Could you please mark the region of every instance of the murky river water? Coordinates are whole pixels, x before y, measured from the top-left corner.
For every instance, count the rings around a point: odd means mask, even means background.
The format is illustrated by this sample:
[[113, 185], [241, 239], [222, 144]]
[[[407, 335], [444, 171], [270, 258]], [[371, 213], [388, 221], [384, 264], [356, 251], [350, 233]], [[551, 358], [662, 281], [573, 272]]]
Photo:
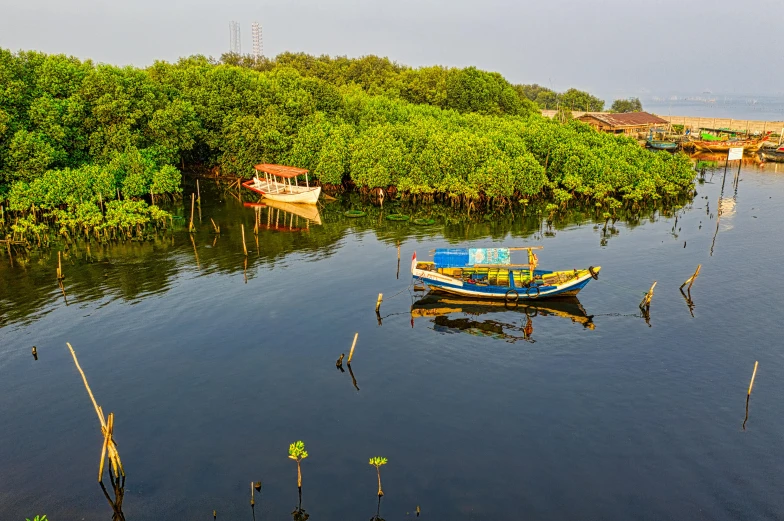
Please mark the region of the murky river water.
[[[304, 439], [310, 455], [303, 463], [303, 508], [317, 521], [369, 518], [376, 513], [376, 472], [367, 459], [384, 455], [382, 518], [413, 518], [418, 504], [422, 519], [779, 519], [784, 511], [784, 424], [783, 283], [779, 268], [784, 240], [784, 171], [748, 165], [743, 169], [736, 195], [728, 175], [722, 214], [714, 244], [722, 170], [709, 174], [693, 202], [673, 215], [657, 212], [632, 225], [619, 220], [612, 230], [574, 213], [548, 229], [535, 214], [464, 220], [444, 207], [421, 208], [417, 215], [433, 214], [438, 224], [427, 228], [382, 219], [377, 207], [360, 219], [345, 219], [344, 210], [359, 206], [358, 198], [330, 203], [320, 211], [322, 224], [261, 208], [258, 246], [253, 231], [256, 210], [202, 182], [202, 218], [193, 242], [184, 230], [147, 243], [72, 248], [64, 259], [66, 302], [55, 281], [56, 252], [0, 264], [0, 520], [19, 520], [46, 512], [52, 521], [111, 519], [111, 511], [96, 481], [101, 442], [97, 418], [65, 344], [73, 344], [99, 404], [116, 415], [115, 434], [128, 477], [123, 508], [128, 520], [199, 519], [251, 519], [249, 483], [263, 481], [255, 512], [260, 519], [285, 519], [297, 504], [296, 464], [287, 458], [288, 443]], [[509, 310], [448, 299], [411, 309], [409, 259], [415, 249], [421, 258], [436, 246], [543, 244], [542, 268], [602, 266], [601, 279], [588, 285], [577, 301]], [[334, 360], [349, 349], [355, 332], [360, 333], [351, 373], [337, 371]], [[701, 263], [703, 269], [692, 290], [693, 315], [677, 288]], [[654, 280], [658, 281], [648, 323], [637, 315], [640, 297]], [[760, 363], [744, 431], [745, 397], [755, 360]], [[385, 295], [380, 325], [373, 309], [379, 291]], [[239, 224], [244, 224], [249, 254], [246, 269]], [[397, 240], [401, 240], [401, 271], [397, 279]], [[221, 227], [220, 237], [213, 235], [210, 217]]]

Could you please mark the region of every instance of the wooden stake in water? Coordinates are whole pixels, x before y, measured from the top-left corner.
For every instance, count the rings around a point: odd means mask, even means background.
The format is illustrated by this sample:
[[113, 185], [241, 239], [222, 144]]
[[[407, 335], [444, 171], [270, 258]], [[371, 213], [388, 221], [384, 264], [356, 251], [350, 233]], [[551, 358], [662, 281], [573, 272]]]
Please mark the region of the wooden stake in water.
[[247, 258], [248, 255], [248, 252], [245, 239], [244, 230], [244, 224], [241, 224], [242, 242], [243, 246], [244, 254]]
[[681, 290], [685, 285], [689, 284], [688, 285], [687, 291], [690, 291], [694, 281], [698, 276], [700, 272], [701, 268], [701, 263], [697, 268], [694, 274], [681, 285], [680, 288]]
[[758, 361], [755, 361], [755, 365], [754, 368], [749, 387], [747, 395], [748, 397], [751, 394], [755, 378], [758, 366]]
[[349, 356], [347, 362], [347, 364], [351, 364], [351, 363], [353, 356], [358, 337], [358, 331], [355, 335], [350, 351]]
[[199, 182], [197, 178], [196, 182], [197, 192], [197, 200], [200, 205], [200, 193]]
[[218, 227], [212, 218], [210, 219], [214, 228], [214, 230], [216, 234], [220, 234], [220, 230], [219, 225]]
[[58, 261], [57, 276], [57, 280], [63, 280], [64, 276], [62, 271], [61, 260], [61, 253], [62, 252], [58, 251]]
[[383, 294], [381, 293], [379, 293], [376, 305], [375, 310], [378, 315], [379, 312], [381, 303], [382, 303], [383, 298]]
[[195, 197], [195, 193], [192, 193], [192, 204], [190, 221], [189, 228], [189, 232], [193, 233], [194, 231], [195, 233], [194, 218]]

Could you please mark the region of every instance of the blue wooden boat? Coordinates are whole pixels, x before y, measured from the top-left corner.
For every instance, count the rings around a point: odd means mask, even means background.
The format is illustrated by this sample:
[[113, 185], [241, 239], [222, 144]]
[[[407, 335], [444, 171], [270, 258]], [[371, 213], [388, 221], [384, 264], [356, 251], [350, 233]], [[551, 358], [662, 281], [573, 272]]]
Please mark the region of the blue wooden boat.
[[[538, 258], [532, 251], [542, 247], [529, 247], [527, 248], [504, 248], [436, 249], [433, 261], [421, 261], [413, 254], [411, 269], [414, 282], [423, 284], [432, 291], [454, 294], [468, 297], [512, 301], [564, 296], [574, 296], [587, 285], [591, 279], [598, 279], [599, 267], [593, 267], [560, 271], [537, 270]], [[525, 264], [511, 264], [511, 252], [516, 250], [527, 250], [529, 263]]]
[[677, 149], [678, 143], [670, 141], [654, 139], [653, 131], [651, 131], [646, 141], [647, 147], [657, 150], [665, 150], [672, 151]]

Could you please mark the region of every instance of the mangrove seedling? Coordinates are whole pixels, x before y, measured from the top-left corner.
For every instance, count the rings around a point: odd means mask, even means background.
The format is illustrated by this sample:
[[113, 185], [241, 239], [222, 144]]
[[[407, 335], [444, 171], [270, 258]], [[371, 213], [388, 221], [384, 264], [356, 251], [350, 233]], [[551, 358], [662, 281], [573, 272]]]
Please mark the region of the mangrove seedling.
[[374, 457], [369, 459], [369, 464], [376, 467], [378, 480], [378, 496], [380, 497], [384, 495], [382, 489], [380, 474], [380, 466], [387, 464], [388, 460], [384, 457]]
[[295, 442], [297, 443], [291, 443], [289, 449], [289, 458], [297, 462], [298, 484], [298, 488], [301, 488], [302, 483], [301, 472], [301, 461], [308, 457], [308, 453], [305, 449], [304, 442], [300, 441]]

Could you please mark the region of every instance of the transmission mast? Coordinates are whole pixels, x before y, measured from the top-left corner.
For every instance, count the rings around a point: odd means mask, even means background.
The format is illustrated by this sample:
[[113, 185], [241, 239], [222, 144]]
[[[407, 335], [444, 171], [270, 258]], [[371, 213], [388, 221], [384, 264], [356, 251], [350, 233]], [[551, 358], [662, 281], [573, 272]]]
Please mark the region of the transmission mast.
[[230, 21], [230, 52], [241, 56], [241, 39], [240, 24], [235, 21]]
[[261, 56], [263, 56], [262, 38], [261, 25], [257, 22], [253, 22], [251, 28], [252, 26], [252, 49], [255, 62], [258, 61]]

